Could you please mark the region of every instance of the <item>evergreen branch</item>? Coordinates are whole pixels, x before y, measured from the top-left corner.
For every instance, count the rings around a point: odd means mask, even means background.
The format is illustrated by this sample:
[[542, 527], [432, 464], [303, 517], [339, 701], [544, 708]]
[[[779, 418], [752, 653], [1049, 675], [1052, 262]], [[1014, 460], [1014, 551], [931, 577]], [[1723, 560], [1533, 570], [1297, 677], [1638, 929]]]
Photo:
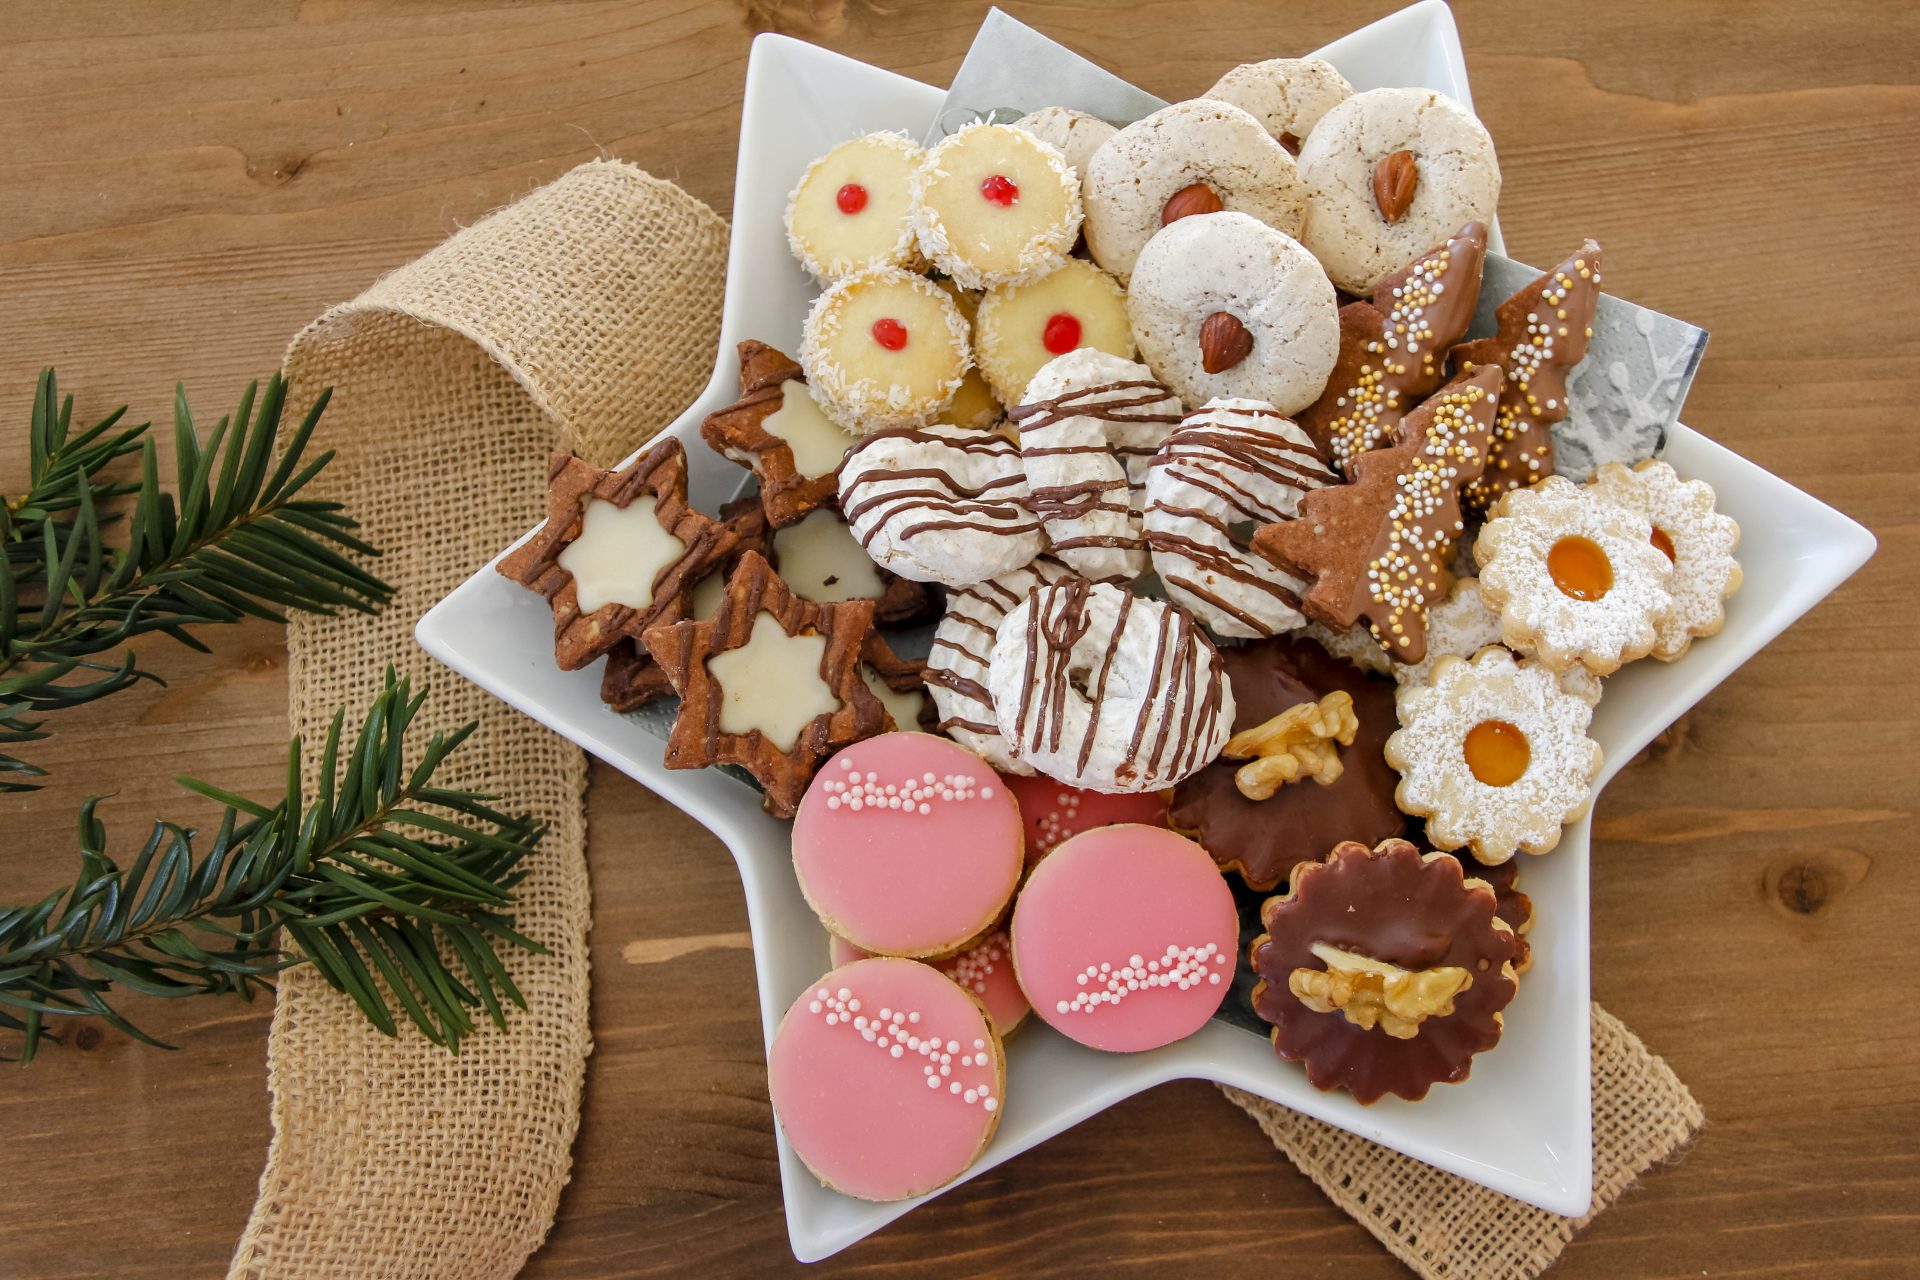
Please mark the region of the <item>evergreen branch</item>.
[[[189, 628], [234, 623], [251, 616], [283, 623], [287, 612], [376, 611], [392, 590], [350, 557], [375, 555], [336, 503], [300, 496], [333, 456], [306, 454], [329, 395], [324, 391], [283, 441], [286, 382], [278, 375], [246, 389], [237, 408], [201, 439], [182, 389], [176, 388], [174, 434], [177, 470], [171, 490], [162, 487], [155, 444], [146, 425], [118, 428], [121, 410], [77, 434], [71, 430], [72, 397], [62, 400], [50, 369], [37, 387], [30, 436], [29, 486], [0, 516], [0, 747], [37, 740], [41, 714], [99, 699], [152, 676], [121, 645], [155, 631], [195, 648], [204, 648]], [[0, 751], [0, 791], [30, 789], [38, 768]], [[121, 482], [104, 478], [113, 461], [138, 455], [137, 479]], [[123, 522], [102, 508], [129, 497], [131, 509]], [[120, 522], [125, 526], [120, 545], [108, 545], [102, 530]]]
[[409, 769], [406, 734], [424, 698], [390, 670], [350, 749], [342, 750], [344, 712], [336, 714], [319, 755], [317, 785], [311, 798], [303, 792], [303, 745], [297, 737], [289, 746], [287, 794], [271, 807], [188, 778], [181, 785], [222, 805], [224, 812], [204, 852], [195, 850], [196, 833], [161, 820], [124, 870], [110, 857], [96, 798], [83, 805], [78, 821], [79, 872], [72, 883], [27, 906], [0, 907], [0, 1029], [20, 1033], [20, 1060], [32, 1060], [51, 1022], [92, 1015], [138, 1039], [159, 1044], [119, 1012], [122, 991], [163, 998], [219, 994], [252, 995], [290, 964], [309, 963], [387, 1035], [399, 1032], [389, 997], [427, 1038], [455, 1052], [480, 1015], [504, 1029], [506, 1003], [526, 1007], [501, 958], [502, 946], [544, 950], [514, 930], [512, 893], [545, 829], [529, 815], [508, 816], [493, 808], [494, 796], [435, 785], [434, 777], [474, 727], [432, 737]]

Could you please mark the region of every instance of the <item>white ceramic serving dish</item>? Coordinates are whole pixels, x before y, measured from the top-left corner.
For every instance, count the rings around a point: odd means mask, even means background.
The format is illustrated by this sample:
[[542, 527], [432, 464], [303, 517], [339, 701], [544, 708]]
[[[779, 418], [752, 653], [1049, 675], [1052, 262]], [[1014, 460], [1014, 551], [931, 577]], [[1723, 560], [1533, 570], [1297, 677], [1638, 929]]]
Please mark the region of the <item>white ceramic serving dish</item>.
[[[1526, 887], [1537, 906], [1533, 967], [1509, 1010], [1502, 1044], [1477, 1060], [1470, 1080], [1411, 1105], [1391, 1098], [1371, 1107], [1310, 1088], [1298, 1066], [1278, 1061], [1265, 1038], [1217, 1020], [1184, 1042], [1140, 1055], [1110, 1055], [1083, 1048], [1032, 1019], [1010, 1045], [1005, 1110], [997, 1136], [967, 1178], [991, 1169], [1119, 1100], [1168, 1080], [1196, 1077], [1238, 1086], [1535, 1205], [1570, 1216], [1585, 1212], [1591, 1196], [1588, 889], [1589, 821], [1582, 820], [1551, 855], [1528, 863]], [[435, 658], [682, 807], [720, 838], [737, 860], [749, 911], [763, 1027], [769, 1038], [791, 1000], [825, 969], [825, 936], [795, 886], [786, 825], [763, 814], [753, 789], [718, 770], [671, 772], [662, 767], [662, 740], [634, 719], [609, 712], [598, 699], [599, 670], [561, 672], [552, 661], [550, 616], [542, 599], [499, 577], [489, 563], [419, 620], [416, 637]], [[702, 396], [666, 431], [688, 444], [694, 501], [709, 510], [736, 491], [743, 473], [700, 443], [697, 427], [706, 414], [736, 398], [736, 342], [755, 337], [792, 352], [815, 288], [788, 253], [780, 221], [787, 193], [808, 161], [848, 136], [887, 127], [920, 135], [942, 105], [943, 91], [787, 38], [765, 34], [755, 41], [746, 80], [723, 328], [713, 376]], [[1726, 629], [1674, 664], [1639, 662], [1611, 679], [1592, 728], [1607, 754], [1603, 783], [1656, 734], [1851, 574], [1875, 548], [1866, 529], [1684, 426], [1674, 429], [1665, 455], [1684, 475], [1709, 481], [1744, 529], [1745, 588], [1731, 603]], [[1359, 88], [1416, 84], [1469, 101], [1463, 58], [1448, 8], [1427, 0], [1321, 50]], [[791, 1243], [803, 1262], [831, 1255], [912, 1209], [919, 1201], [871, 1204], [823, 1189], [780, 1136], [779, 1151]]]

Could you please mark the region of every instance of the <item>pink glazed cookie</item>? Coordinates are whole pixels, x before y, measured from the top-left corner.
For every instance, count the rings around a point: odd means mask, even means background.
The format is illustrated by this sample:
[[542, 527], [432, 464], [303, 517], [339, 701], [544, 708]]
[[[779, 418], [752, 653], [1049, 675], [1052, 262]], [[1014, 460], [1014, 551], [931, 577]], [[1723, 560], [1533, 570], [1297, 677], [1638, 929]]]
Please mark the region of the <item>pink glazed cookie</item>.
[[[954, 956], [934, 963], [934, 967], [964, 989], [981, 1003], [997, 1033], [1004, 1039], [1010, 1036], [1025, 1019], [1031, 1008], [1014, 974], [1009, 933], [1003, 928], [990, 932], [979, 942]], [[869, 957], [867, 953], [837, 935], [830, 935], [830, 963], [836, 967]]]
[[1022, 827], [1018, 808], [996, 774], [979, 757], [948, 740], [922, 733], [898, 732], [872, 737], [843, 749], [819, 770], [800, 803], [792, 831], [794, 865], [802, 893], [828, 930], [867, 952], [912, 958], [942, 957], [961, 949], [992, 926], [1011, 899], [1022, 869]]
[[805, 990], [784, 1015], [768, 1053], [768, 1088], [776, 1117], [799, 1158], [828, 1187], [854, 1197], [878, 1201], [900, 1200], [930, 1192], [962, 1174], [985, 1148], [997, 1125], [1005, 1080], [1001, 1044], [978, 1005], [960, 987], [928, 965], [892, 958], [873, 958], [838, 967]]
[[1042, 775], [1024, 777], [1001, 774], [1001, 781], [1012, 793], [1020, 809], [1025, 831], [1025, 857], [1029, 869], [1066, 840], [1090, 830], [1119, 823], [1167, 827], [1168, 802], [1166, 792], [1107, 794], [1078, 788]]
[[1016, 904], [1011, 928], [1017, 976], [1037, 1014], [1054, 1029], [1090, 1047], [1117, 1052], [1144, 1051], [1177, 1041], [1199, 1030], [1218, 1008], [1230, 988], [1237, 954], [1238, 924], [1233, 896], [1212, 860], [1197, 843], [1169, 831], [1137, 824], [1091, 830], [1062, 843], [1033, 870]]

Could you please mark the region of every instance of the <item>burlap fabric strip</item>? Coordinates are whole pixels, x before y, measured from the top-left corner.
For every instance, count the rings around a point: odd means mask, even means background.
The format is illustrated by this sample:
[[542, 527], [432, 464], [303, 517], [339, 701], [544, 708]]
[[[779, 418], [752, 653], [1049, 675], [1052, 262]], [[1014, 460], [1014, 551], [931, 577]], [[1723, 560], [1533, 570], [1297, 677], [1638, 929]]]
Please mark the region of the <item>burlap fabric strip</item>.
[[587, 164], [471, 227], [317, 320], [293, 340], [285, 361], [296, 399], [335, 387], [319, 443], [339, 453], [324, 479], [385, 554], [377, 568], [398, 590], [379, 619], [298, 620], [289, 630], [290, 715], [295, 731], [316, 738], [337, 706], [364, 706], [390, 664], [433, 684], [425, 718], [438, 729], [478, 718], [482, 727], [456, 757], [461, 781], [512, 796], [551, 825], [520, 893], [519, 926], [549, 953], [509, 957], [529, 1010], [513, 1012], [505, 1036], [486, 1028], [452, 1057], [409, 1030], [390, 1040], [368, 1026], [349, 1001], [300, 968], [281, 980], [268, 1048], [274, 1134], [253, 1213], [231, 1263], [232, 1277], [501, 1277], [514, 1275], [549, 1231], [568, 1172], [590, 1039], [583, 756], [576, 748], [435, 665], [411, 642], [419, 614], [541, 516], [548, 451], [568, 447], [599, 463], [614, 461], [675, 417], [706, 383], [717, 341], [726, 255], [726, 223], [679, 188], [618, 162]]
[[[611, 463], [673, 418], [704, 384], [715, 354], [725, 262], [726, 224], [680, 189], [621, 163], [591, 162], [473, 226], [319, 319], [294, 339], [285, 363], [298, 395], [336, 387], [322, 442], [339, 453], [326, 481], [387, 553], [379, 568], [399, 591], [380, 619], [298, 620], [289, 631], [291, 722], [303, 735], [322, 731], [335, 706], [364, 704], [389, 663], [434, 683], [429, 719], [441, 728], [477, 718], [483, 727], [462, 753], [463, 779], [533, 807], [552, 827], [521, 893], [521, 924], [550, 954], [512, 958], [529, 1006], [502, 1036], [485, 1030], [452, 1057], [409, 1032], [390, 1040], [369, 1027], [346, 999], [298, 968], [282, 980], [268, 1047], [274, 1135], [255, 1208], [232, 1263], [232, 1277], [494, 1277], [514, 1275], [549, 1231], [568, 1172], [590, 1037], [583, 759], [575, 748], [431, 664], [410, 641], [419, 614], [541, 516], [546, 455], [556, 446]], [[1545, 1213], [1254, 1097], [1226, 1090], [1303, 1172], [1413, 1270], [1433, 1280], [1522, 1280], [1549, 1266], [1584, 1222]], [[1685, 1086], [1624, 1025], [1594, 1007], [1595, 1214], [1692, 1136], [1704, 1118]]]

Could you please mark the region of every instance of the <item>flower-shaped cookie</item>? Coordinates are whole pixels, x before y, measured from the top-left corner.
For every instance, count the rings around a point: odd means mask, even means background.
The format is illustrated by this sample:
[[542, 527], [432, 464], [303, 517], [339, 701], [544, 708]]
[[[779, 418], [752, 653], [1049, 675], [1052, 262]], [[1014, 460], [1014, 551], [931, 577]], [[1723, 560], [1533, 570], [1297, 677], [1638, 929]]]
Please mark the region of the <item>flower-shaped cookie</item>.
[[[1406, 664], [1394, 663], [1392, 673], [1403, 687], [1427, 684], [1434, 666], [1443, 657], [1471, 658], [1487, 645], [1503, 645], [1500, 616], [1485, 605], [1477, 578], [1466, 578], [1458, 580], [1445, 600], [1427, 611], [1427, 655], [1418, 663]], [[1601, 678], [1578, 664], [1558, 674], [1561, 687], [1594, 707], [1599, 702], [1602, 686]]]
[[1425, 686], [1403, 687], [1397, 695], [1398, 730], [1386, 741], [1385, 758], [1402, 775], [1395, 797], [1403, 812], [1426, 819], [1428, 839], [1440, 850], [1466, 848], [1482, 863], [1499, 864], [1519, 852], [1544, 855], [1558, 843], [1563, 825], [1584, 813], [1591, 799], [1591, 783], [1603, 760], [1601, 747], [1585, 735], [1593, 710], [1579, 698], [1563, 690], [1549, 669], [1521, 664], [1505, 649], [1488, 647], [1471, 660], [1441, 658]]
[[1715, 635], [1725, 623], [1724, 601], [1739, 589], [1744, 574], [1733, 554], [1741, 536], [1737, 522], [1715, 509], [1715, 491], [1703, 481], [1683, 481], [1668, 463], [1649, 459], [1630, 469], [1619, 463], [1604, 464], [1587, 487], [1602, 499], [1645, 516], [1652, 522], [1651, 542], [1669, 557], [1674, 569], [1668, 586], [1673, 600], [1671, 612], [1657, 626], [1652, 655], [1669, 662], [1684, 654], [1694, 638]]
[[1550, 476], [1532, 488], [1510, 491], [1495, 507], [1474, 546], [1486, 606], [1500, 613], [1503, 642], [1558, 672], [1579, 663], [1601, 676], [1653, 650], [1660, 624], [1671, 611], [1673, 565], [1652, 540], [1652, 523], [1643, 515], [1604, 500], [1561, 476]]

